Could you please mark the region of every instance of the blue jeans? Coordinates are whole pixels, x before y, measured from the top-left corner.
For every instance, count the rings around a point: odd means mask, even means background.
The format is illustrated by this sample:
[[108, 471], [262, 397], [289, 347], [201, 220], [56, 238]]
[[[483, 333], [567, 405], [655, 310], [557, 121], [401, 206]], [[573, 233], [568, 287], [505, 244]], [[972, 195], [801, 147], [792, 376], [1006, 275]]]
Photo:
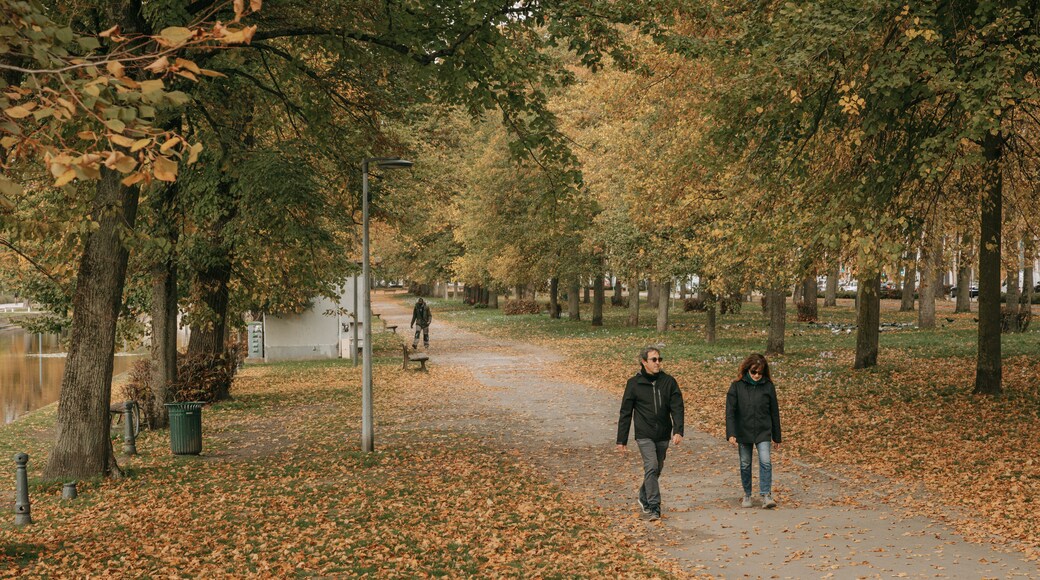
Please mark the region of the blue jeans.
[[752, 492], [752, 447], [757, 447], [760, 471], [760, 495], [771, 495], [772, 478], [771, 459], [770, 460], [771, 441], [763, 441], [754, 445], [750, 444], [738, 443], [739, 452], [741, 481], [745, 496], [750, 496]]
[[635, 439], [643, 461], [644, 471], [644, 479], [639, 491], [639, 500], [653, 509], [660, 509], [661, 498], [660, 494], [659, 479], [667, 453], [669, 441], [654, 441], [650, 439]]

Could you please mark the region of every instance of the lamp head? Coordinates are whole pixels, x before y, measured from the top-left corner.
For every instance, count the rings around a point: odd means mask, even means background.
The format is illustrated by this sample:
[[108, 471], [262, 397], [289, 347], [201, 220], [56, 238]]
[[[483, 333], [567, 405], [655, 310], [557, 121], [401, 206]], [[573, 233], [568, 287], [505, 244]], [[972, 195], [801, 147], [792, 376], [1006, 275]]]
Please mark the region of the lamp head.
[[376, 163], [379, 168], [408, 168], [413, 166], [413, 162], [403, 159], [387, 159], [385, 160], [381, 160]]

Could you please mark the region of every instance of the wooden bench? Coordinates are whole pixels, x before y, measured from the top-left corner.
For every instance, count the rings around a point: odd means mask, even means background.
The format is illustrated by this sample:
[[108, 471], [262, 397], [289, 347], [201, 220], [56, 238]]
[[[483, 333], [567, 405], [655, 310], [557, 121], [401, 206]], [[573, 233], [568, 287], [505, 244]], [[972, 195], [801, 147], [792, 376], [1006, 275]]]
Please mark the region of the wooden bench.
[[402, 369], [407, 371], [409, 362], [416, 362], [420, 363], [422, 371], [426, 371], [426, 363], [429, 359], [428, 355], [424, 353], [415, 353], [409, 354], [407, 345], [402, 343], [403, 358]]

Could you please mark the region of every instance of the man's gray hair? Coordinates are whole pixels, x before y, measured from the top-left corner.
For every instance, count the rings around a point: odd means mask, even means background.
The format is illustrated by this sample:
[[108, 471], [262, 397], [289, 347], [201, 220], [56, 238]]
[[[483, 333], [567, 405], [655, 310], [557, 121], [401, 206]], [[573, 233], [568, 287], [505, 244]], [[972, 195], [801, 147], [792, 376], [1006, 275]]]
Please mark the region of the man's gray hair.
[[659, 347], [655, 345], [650, 345], [643, 348], [640, 353], [640, 359], [644, 361], [648, 361], [648, 356], [650, 352], [657, 352], [659, 355], [661, 351]]

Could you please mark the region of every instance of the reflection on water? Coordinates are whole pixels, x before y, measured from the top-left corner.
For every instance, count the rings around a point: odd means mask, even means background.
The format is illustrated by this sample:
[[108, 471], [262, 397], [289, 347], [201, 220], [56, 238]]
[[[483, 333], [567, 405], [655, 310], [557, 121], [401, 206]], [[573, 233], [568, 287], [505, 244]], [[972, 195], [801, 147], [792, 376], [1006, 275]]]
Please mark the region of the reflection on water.
[[[9, 423], [26, 413], [57, 401], [66, 360], [56, 335], [30, 334], [19, 328], [0, 331], [0, 408], [3, 424]], [[115, 356], [114, 375], [126, 372], [137, 357]]]

